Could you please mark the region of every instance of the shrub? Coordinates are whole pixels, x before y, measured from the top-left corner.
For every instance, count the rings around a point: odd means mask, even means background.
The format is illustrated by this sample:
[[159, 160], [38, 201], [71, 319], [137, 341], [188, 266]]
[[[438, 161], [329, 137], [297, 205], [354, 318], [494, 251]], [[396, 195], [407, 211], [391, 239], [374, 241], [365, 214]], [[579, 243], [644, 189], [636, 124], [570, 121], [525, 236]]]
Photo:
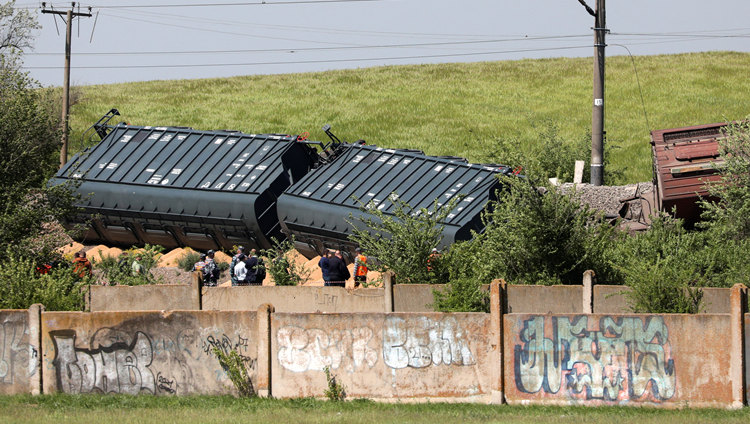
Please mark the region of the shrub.
[[333, 401], [341, 401], [345, 400], [346, 394], [344, 386], [337, 382], [336, 376], [332, 374], [329, 367], [325, 365], [324, 372], [327, 383], [327, 388], [324, 393], [328, 400]]
[[274, 238], [272, 239], [273, 247], [270, 249], [265, 249], [261, 251], [261, 256], [265, 256], [268, 260], [263, 264], [277, 286], [294, 286], [303, 284], [309, 280], [311, 271], [298, 264], [290, 257], [294, 247], [294, 239], [288, 240], [281, 242]]
[[[118, 258], [108, 256], [104, 256], [99, 251], [99, 257], [94, 267], [101, 272], [103, 280], [111, 284], [126, 285], [132, 286], [136, 285], [153, 284], [161, 281], [152, 275], [150, 271], [157, 263], [163, 249], [163, 247], [146, 244], [144, 248], [134, 248], [129, 249]], [[133, 275], [132, 266], [137, 256], [141, 257], [140, 263], [143, 268], [143, 273], [138, 275]]]
[[186, 249], [185, 253], [178, 259], [178, 267], [187, 272], [191, 272], [196, 262], [200, 261], [200, 253], [193, 250], [192, 249], [188, 250]]
[[[584, 271], [593, 268], [599, 275], [610, 276], [611, 270], [604, 253], [605, 248], [619, 237], [614, 228], [600, 219], [600, 214], [579, 203], [574, 195], [564, 194], [555, 188], [550, 187], [540, 192], [530, 180], [510, 177], [502, 177], [505, 189], [498, 192], [498, 201], [490, 203], [484, 216], [486, 227], [482, 234], [477, 234], [472, 241], [454, 246], [451, 250], [451, 279], [469, 277], [488, 283], [496, 278], [503, 278], [511, 284], [554, 284], [579, 282]], [[545, 187], [544, 182], [536, 181], [540, 186]]]
[[[444, 274], [440, 272], [430, 272], [427, 265], [432, 249], [437, 247], [442, 239], [443, 221], [456, 206], [460, 198], [456, 197], [444, 205], [440, 205], [436, 199], [431, 208], [415, 209], [400, 199], [396, 193], [392, 193], [387, 200], [394, 205], [392, 215], [386, 214], [372, 203], [359, 205], [363, 214], [355, 219], [352, 215], [348, 221], [353, 226], [349, 239], [358, 244], [368, 255], [378, 259], [372, 263], [372, 268], [382, 272], [388, 270], [395, 272], [397, 283], [445, 283], [440, 278]], [[442, 267], [436, 262], [436, 270]]]
[[213, 351], [218, 360], [221, 367], [225, 371], [241, 397], [254, 397], [256, 393], [249, 375], [247, 364], [240, 354], [234, 349], [232, 349], [226, 352], [218, 347], [214, 346]]
[[610, 257], [619, 279], [632, 289], [624, 293], [633, 312], [664, 313], [698, 313], [702, 308], [702, 287], [729, 287], [735, 283], [747, 281], [750, 243], [743, 241], [727, 240], [717, 231], [690, 232], [683, 227], [682, 221], [668, 216], [663, 216], [653, 220], [651, 228], [647, 231], [624, 239], [610, 249]]
[[17, 256], [10, 252], [6, 252], [6, 259], [0, 263], [0, 309], [25, 309], [35, 303], [42, 303], [48, 311], [69, 311], [82, 310], [84, 305], [83, 289], [92, 281], [90, 277], [82, 279], [72, 272], [69, 267], [51, 269], [47, 274], [41, 274], [37, 272], [35, 263], [30, 259]]

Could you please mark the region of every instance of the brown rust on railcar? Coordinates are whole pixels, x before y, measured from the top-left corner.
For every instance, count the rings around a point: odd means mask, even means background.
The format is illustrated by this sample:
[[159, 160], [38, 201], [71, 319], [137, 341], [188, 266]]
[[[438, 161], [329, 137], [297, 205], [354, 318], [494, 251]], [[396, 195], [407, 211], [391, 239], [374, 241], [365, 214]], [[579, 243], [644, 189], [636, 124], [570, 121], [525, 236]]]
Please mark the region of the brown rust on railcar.
[[700, 220], [700, 207], [698, 202], [701, 197], [710, 199], [705, 183], [720, 180], [717, 168], [723, 163], [719, 155], [719, 145], [718, 140], [724, 137], [724, 129], [728, 123], [715, 123], [702, 125], [651, 131], [651, 140], [653, 160], [654, 183], [656, 187], [657, 205], [660, 210], [672, 213], [676, 217], [684, 219], [688, 225]]

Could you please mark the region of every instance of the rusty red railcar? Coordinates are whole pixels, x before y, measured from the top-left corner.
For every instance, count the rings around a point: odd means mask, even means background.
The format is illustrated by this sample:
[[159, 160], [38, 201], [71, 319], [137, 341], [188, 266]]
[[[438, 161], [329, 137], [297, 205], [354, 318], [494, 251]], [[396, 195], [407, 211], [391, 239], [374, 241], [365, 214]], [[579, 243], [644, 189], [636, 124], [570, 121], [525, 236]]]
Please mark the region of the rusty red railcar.
[[728, 123], [715, 123], [711, 124], [651, 131], [651, 138], [656, 198], [659, 210], [669, 212], [691, 224], [700, 219], [700, 208], [698, 201], [700, 197], [707, 198], [706, 182], [720, 180], [717, 169], [722, 163], [719, 153], [719, 140], [725, 135], [723, 130]]

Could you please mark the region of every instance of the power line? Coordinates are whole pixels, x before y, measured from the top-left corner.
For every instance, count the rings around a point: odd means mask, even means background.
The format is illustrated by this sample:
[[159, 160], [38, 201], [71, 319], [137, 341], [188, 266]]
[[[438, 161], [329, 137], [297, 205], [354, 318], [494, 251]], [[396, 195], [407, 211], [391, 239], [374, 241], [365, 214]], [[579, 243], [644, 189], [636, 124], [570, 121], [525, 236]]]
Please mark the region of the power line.
[[125, 9], [148, 8], [172, 8], [195, 7], [223, 7], [228, 6], [232, 7], [241, 6], [258, 6], [281, 5], [317, 4], [332, 3], [348, 3], [371, 2], [382, 2], [387, 0], [297, 0], [275, 1], [262, 0], [258, 2], [216, 3], [174, 4], [159, 4], [137, 5], [92, 6], [93, 9]]
[[[399, 48], [431, 47], [440, 46], [454, 46], [478, 44], [485, 44], [520, 41], [553, 41], [557, 40], [561, 41], [573, 38], [587, 37], [589, 35], [571, 35], [567, 36], [551, 36], [529, 37], [510, 39], [483, 40], [465, 41], [420, 43], [387, 44], [354, 46], [324, 47], [278, 48], [256, 49], [214, 50], [171, 51], [111, 52], [81, 52], [75, 53], [80, 56], [93, 55], [115, 56], [120, 55], [149, 55], [190, 54], [224, 54], [247, 53], [287, 52], [310, 51], [347, 50], [368, 49]], [[25, 55], [48, 56], [60, 55], [59, 53], [47, 52], [41, 52], [37, 53], [31, 52]]]
[[[273, 65], [291, 65], [325, 63], [356, 62], [388, 60], [403, 60], [454, 57], [476, 56], [498, 54], [549, 51], [579, 49], [592, 47], [589, 45], [583, 45], [581, 46], [571, 46], [544, 48], [507, 50], [501, 51], [478, 52], [431, 55], [396, 56], [388, 57], [364, 58], [329, 59], [297, 61], [279, 61], [257, 62], [233, 63], [189, 64], [145, 65], [111, 65], [79, 66], [73, 67], [77, 69], [122, 69], [145, 68], [176, 68], [209, 67], [246, 66]], [[56, 66], [24, 66], [24, 69], [60, 69]]]

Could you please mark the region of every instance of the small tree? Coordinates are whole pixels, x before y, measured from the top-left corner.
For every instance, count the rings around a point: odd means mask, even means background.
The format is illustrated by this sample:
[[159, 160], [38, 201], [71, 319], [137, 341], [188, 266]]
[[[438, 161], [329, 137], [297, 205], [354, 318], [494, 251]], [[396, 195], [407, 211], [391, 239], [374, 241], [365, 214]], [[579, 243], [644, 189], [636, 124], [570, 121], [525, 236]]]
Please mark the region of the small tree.
[[720, 155], [724, 163], [718, 168], [721, 178], [719, 182], [707, 184], [708, 193], [718, 200], [712, 201], [702, 201], [704, 212], [703, 217], [708, 221], [704, 225], [722, 233], [724, 237], [739, 240], [745, 240], [750, 239], [750, 121], [746, 120], [739, 123], [732, 124], [726, 127], [725, 137], [719, 140]]
[[281, 242], [273, 238], [273, 247], [270, 249], [265, 249], [261, 251], [261, 256], [265, 256], [268, 260], [264, 265], [274, 282], [278, 286], [294, 286], [306, 283], [310, 277], [311, 271], [298, 264], [290, 257], [294, 249], [294, 243], [293, 239]]
[[353, 227], [349, 239], [356, 243], [369, 255], [377, 259], [372, 268], [381, 271], [390, 270], [396, 274], [396, 282], [401, 283], [442, 283], [446, 281], [438, 281], [441, 274], [428, 271], [428, 262], [432, 249], [439, 245], [444, 227], [443, 222], [457, 205], [458, 197], [441, 206], [436, 199], [431, 209], [424, 208], [415, 209], [400, 199], [396, 193], [392, 193], [388, 199], [394, 206], [392, 213], [386, 213], [372, 203], [364, 204], [360, 202], [360, 208], [363, 214], [357, 217], [350, 216], [349, 223]]

